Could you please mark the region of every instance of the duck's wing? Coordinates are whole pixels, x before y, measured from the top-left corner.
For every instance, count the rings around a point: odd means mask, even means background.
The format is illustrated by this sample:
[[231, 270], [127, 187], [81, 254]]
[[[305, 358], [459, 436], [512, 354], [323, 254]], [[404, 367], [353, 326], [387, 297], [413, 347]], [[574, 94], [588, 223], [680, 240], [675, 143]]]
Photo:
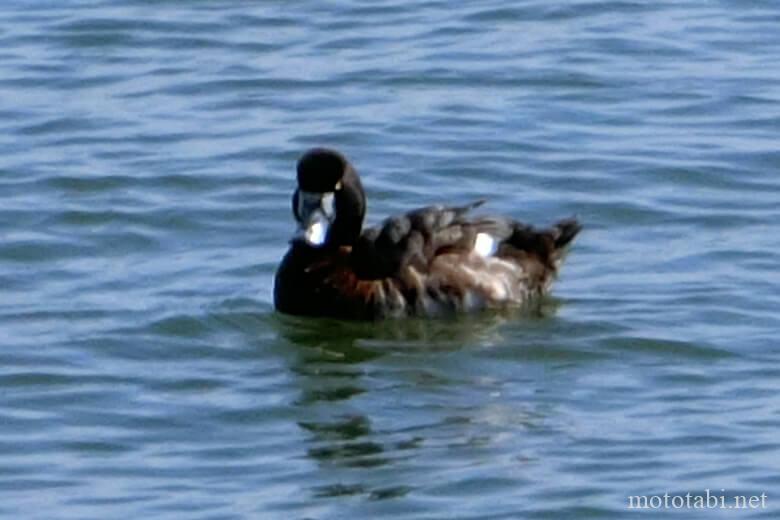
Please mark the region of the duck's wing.
[[411, 265], [423, 270], [442, 249], [453, 248], [465, 250], [471, 247], [475, 238], [473, 226], [468, 225], [467, 214], [473, 209], [483, 204], [483, 199], [464, 206], [448, 206], [436, 205], [417, 209], [401, 215], [390, 217], [377, 226], [364, 231], [352, 251], [353, 265], [360, 278], [373, 279], [396, 276], [404, 266]]
[[439, 314], [449, 311], [459, 311], [495, 306], [522, 304], [532, 296], [545, 292], [556, 275], [567, 247], [582, 227], [575, 219], [564, 220], [547, 229], [540, 230], [506, 217], [471, 217], [468, 212], [484, 201], [458, 207], [432, 206], [387, 219], [380, 226], [365, 231], [351, 253], [352, 271], [359, 280], [383, 280], [383, 294], [402, 294], [409, 314]]
[[358, 275], [367, 279], [398, 275], [403, 266], [411, 265], [425, 271], [437, 257], [447, 254], [475, 254], [485, 258], [494, 256], [508, 258], [520, 256], [532, 256], [552, 268], [558, 267], [567, 247], [582, 228], [575, 218], [562, 220], [547, 229], [538, 229], [507, 217], [488, 216], [472, 217], [468, 213], [486, 201], [480, 200], [464, 206], [429, 206], [386, 219], [381, 225], [365, 230], [352, 251], [353, 264]]

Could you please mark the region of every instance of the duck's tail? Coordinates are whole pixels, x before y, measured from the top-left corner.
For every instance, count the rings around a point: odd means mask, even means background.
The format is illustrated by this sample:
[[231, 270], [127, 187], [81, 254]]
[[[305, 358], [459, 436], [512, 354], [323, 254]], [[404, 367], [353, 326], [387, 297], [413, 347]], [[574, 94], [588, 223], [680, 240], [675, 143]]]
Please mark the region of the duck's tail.
[[556, 249], [563, 249], [571, 243], [572, 241], [581, 230], [582, 226], [576, 218], [570, 218], [559, 221], [553, 227], [554, 231], [554, 244]]
[[506, 241], [513, 249], [532, 255], [554, 274], [562, 262], [571, 243], [582, 228], [581, 224], [574, 218], [568, 218], [560, 221], [548, 228], [540, 230], [518, 222], [511, 222], [513, 228], [509, 237]]
[[554, 250], [552, 256], [556, 266], [559, 267], [565, 257], [571, 243], [581, 230], [582, 226], [576, 218], [568, 218], [558, 222], [552, 227]]

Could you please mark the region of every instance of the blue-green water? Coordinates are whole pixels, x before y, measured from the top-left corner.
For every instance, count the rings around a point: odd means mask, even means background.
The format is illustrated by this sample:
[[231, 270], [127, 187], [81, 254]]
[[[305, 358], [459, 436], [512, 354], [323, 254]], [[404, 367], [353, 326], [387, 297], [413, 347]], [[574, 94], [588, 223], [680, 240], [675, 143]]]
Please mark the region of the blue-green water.
[[[769, 496], [766, 509], [734, 511], [687, 510], [684, 518], [777, 518], [780, 505], [780, 355], [776, 346], [780, 323], [780, 5], [774, 1], [361, 2], [20, 1], [10, 0], [0, 6], [0, 514], [4, 518], [629, 518], [628, 495], [725, 493]], [[481, 316], [459, 322], [359, 324], [290, 319], [274, 314], [271, 303], [272, 276], [293, 227], [289, 207], [295, 158], [313, 144], [339, 148], [355, 162], [369, 194], [369, 221], [428, 203], [489, 198], [491, 210], [541, 224], [576, 213], [586, 224], [552, 297], [538, 316]]]

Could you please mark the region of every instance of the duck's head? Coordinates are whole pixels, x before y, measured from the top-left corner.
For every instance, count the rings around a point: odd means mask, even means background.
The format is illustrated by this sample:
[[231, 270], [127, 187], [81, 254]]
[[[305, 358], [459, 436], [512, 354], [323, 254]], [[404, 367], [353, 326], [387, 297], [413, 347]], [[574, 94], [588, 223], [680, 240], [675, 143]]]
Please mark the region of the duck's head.
[[298, 186], [292, 198], [292, 210], [299, 227], [296, 238], [314, 247], [335, 247], [354, 244], [359, 237], [366, 208], [365, 195], [358, 174], [346, 158], [338, 152], [324, 148], [314, 148], [305, 153], [299, 160], [297, 166], [297, 176]]

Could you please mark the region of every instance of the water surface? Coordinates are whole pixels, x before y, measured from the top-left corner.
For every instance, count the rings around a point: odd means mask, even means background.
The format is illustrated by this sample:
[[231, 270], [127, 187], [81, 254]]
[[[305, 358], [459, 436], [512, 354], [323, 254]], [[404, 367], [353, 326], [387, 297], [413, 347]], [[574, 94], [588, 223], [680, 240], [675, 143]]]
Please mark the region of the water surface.
[[[701, 494], [705, 489], [743, 495], [769, 494], [768, 508], [749, 511], [685, 511], [686, 518], [775, 518], [780, 497], [780, 357], [777, 352], [780, 248], [780, 6], [770, 1], [407, 2], [285, 2], [81, 1], [33, 3], [11, 0], [0, 6], [0, 502], [0, 516], [20, 518], [627, 518], [628, 495]], [[424, 204], [489, 199], [488, 209], [541, 225], [575, 213], [586, 224], [551, 299], [534, 315], [477, 317], [457, 322], [360, 324], [286, 318], [272, 312], [272, 277], [293, 227], [289, 207], [297, 156], [315, 144], [339, 148], [355, 162], [369, 195], [369, 222]]]

